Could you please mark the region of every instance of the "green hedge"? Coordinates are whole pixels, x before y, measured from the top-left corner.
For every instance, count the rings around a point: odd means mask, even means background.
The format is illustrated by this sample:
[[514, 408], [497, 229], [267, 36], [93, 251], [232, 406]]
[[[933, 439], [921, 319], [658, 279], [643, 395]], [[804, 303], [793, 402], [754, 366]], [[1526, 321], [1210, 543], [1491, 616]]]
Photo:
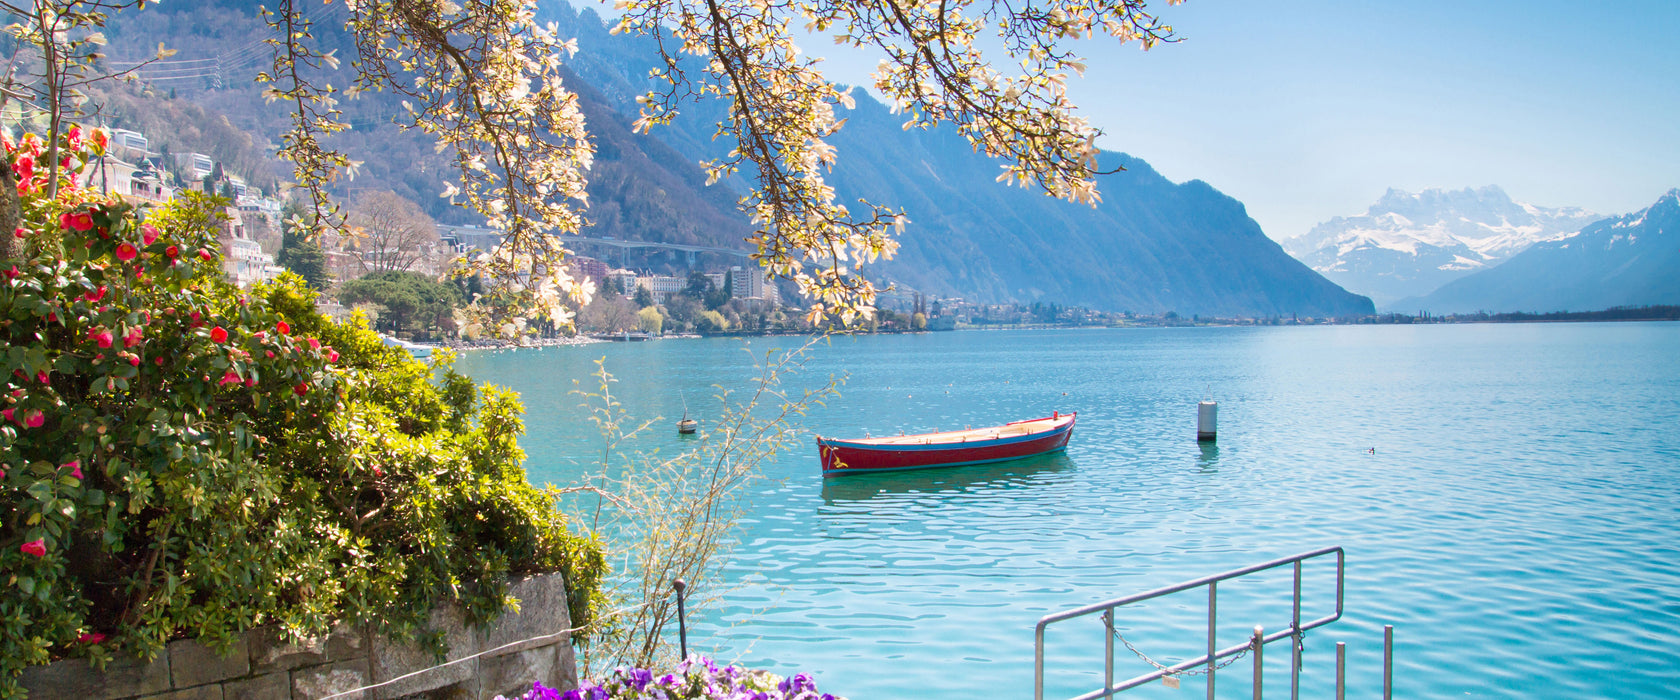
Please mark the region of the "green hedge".
[[[191, 194], [144, 213], [63, 180], [56, 198], [47, 196], [38, 138], [6, 143], [23, 210], [23, 260], [0, 260], [0, 339], [5, 339], [0, 441], [0, 696], [14, 697], [22, 668], [66, 656], [155, 655], [174, 637], [229, 645], [243, 629], [272, 622], [298, 635], [324, 632], [334, 620], [365, 624], [397, 637], [413, 634], [435, 604], [454, 601], [475, 621], [494, 617], [506, 608], [508, 575], [536, 571], [565, 571], [574, 623], [586, 621], [605, 566], [598, 542], [572, 533], [550, 495], [527, 484], [517, 443], [521, 409], [513, 393], [475, 384], [450, 368], [447, 353], [427, 365], [385, 345], [362, 323], [337, 324], [315, 312], [313, 292], [294, 275], [246, 293], [222, 281], [215, 240], [221, 202]], [[101, 151], [103, 140], [73, 132], [61, 138], [74, 172]]]

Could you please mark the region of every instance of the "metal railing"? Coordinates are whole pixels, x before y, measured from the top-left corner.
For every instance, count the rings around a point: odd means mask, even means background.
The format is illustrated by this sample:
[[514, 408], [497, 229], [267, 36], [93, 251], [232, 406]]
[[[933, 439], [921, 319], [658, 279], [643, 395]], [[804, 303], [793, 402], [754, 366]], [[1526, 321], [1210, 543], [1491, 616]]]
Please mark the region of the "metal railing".
[[[1339, 620], [1343, 614], [1345, 554], [1340, 546], [1320, 549], [1129, 596], [1056, 613], [1040, 619], [1035, 628], [1035, 656], [1034, 699], [1044, 699], [1045, 636], [1048, 625], [1095, 614], [1102, 614], [1106, 632], [1103, 688], [1077, 696], [1074, 700], [1091, 700], [1109, 697], [1119, 692], [1163, 678], [1172, 678], [1174, 686], [1179, 675], [1205, 674], [1207, 678], [1207, 699], [1215, 698], [1215, 671], [1251, 651], [1254, 655], [1254, 697], [1259, 699], [1262, 682], [1262, 654], [1265, 643], [1292, 637], [1291, 698], [1298, 698], [1303, 635], [1307, 631]], [[1170, 665], [1157, 663], [1132, 647], [1130, 642], [1116, 634], [1114, 610], [1120, 607], [1205, 586], [1208, 590], [1206, 655]], [[1293, 601], [1290, 627], [1268, 634], [1260, 627], [1255, 628], [1254, 636], [1240, 644], [1220, 649], [1216, 645], [1218, 600], [1218, 584], [1223, 581], [1289, 565], [1293, 565]], [[1333, 554], [1336, 558], [1335, 613], [1302, 624], [1301, 620], [1302, 570], [1303, 562]], [[1156, 667], [1155, 671], [1116, 684], [1114, 678], [1114, 641], [1117, 637], [1138, 656]], [[1391, 672], [1385, 662], [1385, 699]], [[1218, 663], [1227, 658], [1232, 659], [1225, 664]]]

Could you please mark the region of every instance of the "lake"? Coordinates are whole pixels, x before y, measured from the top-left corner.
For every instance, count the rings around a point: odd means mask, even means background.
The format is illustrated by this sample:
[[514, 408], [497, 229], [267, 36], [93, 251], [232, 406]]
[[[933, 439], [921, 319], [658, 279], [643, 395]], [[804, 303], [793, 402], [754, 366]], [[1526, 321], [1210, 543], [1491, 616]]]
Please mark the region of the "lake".
[[[1031, 697], [1034, 623], [1045, 614], [1325, 546], [1346, 549], [1346, 615], [1306, 637], [1302, 694], [1332, 697], [1335, 641], [1347, 642], [1349, 695], [1369, 698], [1381, 692], [1382, 625], [1396, 626], [1396, 696], [1660, 697], [1680, 686], [1680, 323], [973, 331], [837, 338], [818, 348], [794, 387], [845, 374], [843, 392], [804, 420], [814, 433], [844, 437], [958, 428], [1078, 411], [1078, 425], [1066, 454], [974, 467], [823, 479], [810, 438], [777, 461], [752, 496], [721, 607], [701, 613], [689, 628], [691, 647], [714, 657], [783, 672], [811, 671], [825, 691], [854, 698]], [[528, 471], [533, 483], [569, 484], [596, 467], [601, 441], [572, 391], [604, 356], [619, 398], [636, 417], [664, 417], [639, 447], [667, 454], [683, 448], [672, 427], [685, 405], [702, 422], [715, 413], [714, 386], [747, 387], [756, 355], [797, 338], [680, 340], [466, 353], [458, 366], [476, 378], [520, 390], [526, 407]], [[1174, 661], [1196, 656], [1205, 643], [1204, 592], [1124, 611], [1118, 622], [1127, 638], [1152, 657]], [[1219, 644], [1236, 644], [1258, 623], [1273, 631], [1287, 625], [1289, 580], [1284, 574], [1221, 587]], [[1048, 697], [1068, 697], [1100, 686], [1103, 629], [1093, 618], [1052, 629]], [[1308, 565], [1303, 618], [1333, 610], [1333, 566]], [[1267, 646], [1266, 682], [1273, 695], [1289, 692], [1288, 644]], [[1209, 395], [1220, 403], [1218, 443], [1195, 441], [1196, 402]], [[1252, 667], [1246, 658], [1219, 675], [1220, 696], [1247, 697]], [[1198, 679], [1177, 690], [1147, 685], [1128, 697], [1203, 697]], [[1118, 678], [1150, 669], [1117, 644]]]

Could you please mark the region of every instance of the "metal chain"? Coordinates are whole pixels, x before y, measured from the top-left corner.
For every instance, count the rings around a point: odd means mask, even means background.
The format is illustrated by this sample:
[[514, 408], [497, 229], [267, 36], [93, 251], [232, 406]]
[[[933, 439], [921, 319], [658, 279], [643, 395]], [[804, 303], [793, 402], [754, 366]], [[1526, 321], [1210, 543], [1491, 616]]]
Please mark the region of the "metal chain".
[[[1204, 665], [1192, 670], [1185, 670], [1166, 674], [1173, 677], [1202, 675], [1214, 670], [1222, 669], [1243, 658], [1252, 648], [1246, 646], [1243, 650], [1225, 660], [1214, 665], [1210, 668]], [[1170, 667], [1157, 662], [1139, 650], [1116, 629], [1112, 633], [1123, 645], [1140, 659], [1161, 671], [1168, 671]]]

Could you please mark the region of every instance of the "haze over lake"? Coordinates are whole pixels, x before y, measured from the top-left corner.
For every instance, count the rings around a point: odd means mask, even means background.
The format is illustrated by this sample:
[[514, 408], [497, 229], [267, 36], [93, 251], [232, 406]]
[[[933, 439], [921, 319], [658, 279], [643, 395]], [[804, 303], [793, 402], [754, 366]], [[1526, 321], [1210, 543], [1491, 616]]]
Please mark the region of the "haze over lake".
[[[1397, 696], [1664, 696], [1680, 685], [1680, 430], [1680, 324], [1628, 323], [966, 332], [841, 338], [818, 348], [796, 387], [849, 373], [843, 393], [804, 422], [816, 433], [843, 437], [976, 426], [1078, 410], [1079, 423], [1066, 454], [993, 465], [823, 480], [810, 439], [769, 467], [742, 530], [723, 606], [690, 625], [690, 647], [779, 672], [814, 671], [823, 690], [852, 697], [1024, 697], [1031, 693], [1034, 622], [1046, 613], [1324, 546], [1347, 548], [1347, 617], [1308, 635], [1303, 688], [1312, 698], [1331, 695], [1335, 641], [1348, 641], [1350, 696], [1380, 693], [1382, 624], [1397, 627]], [[527, 410], [527, 468], [533, 482], [571, 483], [594, 469], [600, 440], [571, 391], [604, 355], [619, 399], [637, 417], [664, 416], [641, 446], [668, 454], [682, 447], [672, 426], [686, 405], [703, 422], [711, 416], [713, 384], [745, 388], [754, 356], [798, 339], [675, 340], [464, 355], [459, 367], [476, 378], [520, 390]], [[1121, 616], [1127, 637], [1156, 658], [1188, 659], [1203, 645], [1205, 595], [1192, 595]], [[1220, 645], [1236, 644], [1257, 623], [1274, 630], [1287, 623], [1287, 579], [1221, 588]], [[1069, 696], [1100, 685], [1101, 626], [1053, 638], [1051, 696]], [[1219, 441], [1210, 447], [1195, 442], [1195, 402], [1210, 393], [1220, 404]], [[1309, 567], [1305, 618], [1327, 611], [1331, 569]], [[1287, 644], [1267, 647], [1268, 686], [1288, 687]], [[1246, 659], [1219, 676], [1222, 696], [1245, 691], [1251, 671]], [[1188, 679], [1183, 690], [1142, 689], [1142, 697], [1200, 697], [1200, 686]], [[1117, 646], [1121, 678], [1149, 670]]]

